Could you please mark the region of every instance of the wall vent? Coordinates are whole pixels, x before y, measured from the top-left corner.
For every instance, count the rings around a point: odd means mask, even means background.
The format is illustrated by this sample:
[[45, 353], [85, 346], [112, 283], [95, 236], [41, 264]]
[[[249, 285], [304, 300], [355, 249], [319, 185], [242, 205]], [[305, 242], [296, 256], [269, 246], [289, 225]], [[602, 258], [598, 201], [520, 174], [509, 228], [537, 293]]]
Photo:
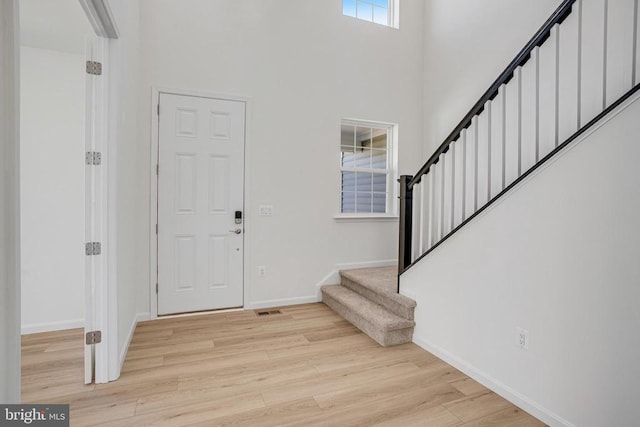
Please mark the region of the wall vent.
[[281, 314], [281, 311], [279, 310], [270, 310], [268, 311], [258, 311], [255, 313], [259, 316], [264, 316], [268, 315]]

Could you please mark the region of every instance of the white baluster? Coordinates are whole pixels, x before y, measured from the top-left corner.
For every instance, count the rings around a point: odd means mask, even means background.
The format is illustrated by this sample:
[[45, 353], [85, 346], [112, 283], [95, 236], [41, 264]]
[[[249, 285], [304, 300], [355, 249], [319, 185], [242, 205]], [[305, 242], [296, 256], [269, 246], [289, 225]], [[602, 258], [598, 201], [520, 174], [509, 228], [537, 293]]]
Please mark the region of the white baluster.
[[477, 205], [476, 210], [485, 205], [488, 201], [488, 193], [489, 185], [488, 181], [489, 173], [489, 158], [490, 144], [491, 118], [491, 100], [485, 104], [484, 110], [477, 116], [478, 130], [478, 134], [477, 161], [476, 165], [477, 173]]
[[559, 77], [558, 94], [559, 98], [558, 119], [558, 143], [562, 143], [578, 130], [580, 121], [579, 115], [581, 102], [581, 63], [580, 20], [582, 0], [578, 0], [574, 5], [572, 14], [563, 22], [559, 29], [559, 51], [558, 55]]
[[505, 88], [503, 84], [499, 89], [498, 95], [494, 99], [491, 104], [491, 123], [490, 154], [489, 158], [490, 164], [490, 189], [490, 199], [496, 196], [503, 188], [503, 173], [504, 169], [503, 165], [504, 151], [504, 129], [505, 123], [504, 116]]
[[467, 128], [466, 133], [465, 146], [466, 150], [465, 157], [465, 218], [469, 217], [475, 213], [477, 200], [476, 197], [476, 169], [477, 159], [476, 155], [477, 151], [477, 118], [474, 118], [471, 125]]
[[451, 230], [451, 214], [453, 186], [452, 167], [453, 169], [453, 155], [452, 151], [454, 148], [450, 145], [449, 151], [448, 151], [441, 156], [443, 164], [443, 205], [442, 207], [443, 235], [448, 234]]
[[454, 201], [452, 210], [453, 212], [453, 228], [454, 228], [461, 224], [463, 220], [464, 187], [464, 141], [462, 136], [452, 144], [455, 144], [454, 175]]
[[551, 30], [549, 39], [540, 47], [539, 54], [539, 120], [538, 124], [539, 136], [539, 142], [536, 160], [540, 160], [555, 148], [558, 144], [558, 102], [559, 82], [558, 78], [559, 66], [558, 56], [559, 48], [559, 33], [560, 27], [557, 25]]
[[521, 164], [519, 174], [520, 175], [534, 165], [536, 161], [536, 153], [538, 141], [538, 91], [539, 87], [538, 82], [538, 48], [534, 48], [531, 54], [531, 59], [522, 67], [521, 118]]
[[634, 0], [634, 10], [633, 14], [634, 18], [633, 33], [633, 46], [632, 55], [633, 59], [632, 66], [632, 83], [634, 87], [639, 82], [640, 62], [640, 52], [637, 51], [640, 47], [640, 33], [639, 29], [640, 21], [640, 13], [639, 0]]
[[513, 181], [519, 177], [521, 168], [521, 70], [519, 66], [514, 72], [514, 76], [506, 86], [506, 114], [505, 133], [506, 137], [505, 152], [505, 186], [510, 185]]
[[441, 154], [439, 158], [440, 159], [438, 163], [440, 171], [439, 184], [440, 182], [440, 202], [439, 235], [439, 241], [444, 237], [446, 233], [445, 224], [445, 189], [446, 171], [445, 154]]
[[580, 127], [589, 122], [604, 109], [606, 97], [605, 98], [606, 87], [604, 83], [606, 79], [605, 59], [606, 55], [606, 33], [605, 29], [607, 20], [607, 0], [590, 0], [582, 2], [582, 12], [581, 69], [582, 73], [581, 84], [581, 94]]
[[427, 240], [428, 244], [427, 249], [431, 249], [431, 248], [435, 243], [435, 168], [436, 167], [432, 166], [427, 176], [428, 177], [429, 193], [428, 216], [428, 236]]
[[631, 88], [633, 84], [634, 44], [635, 0], [609, 0], [608, 4], [608, 15], [606, 42], [607, 40], [606, 57], [606, 106], [610, 105]]
[[466, 209], [467, 203], [466, 201], [467, 197], [467, 156], [467, 129], [462, 129], [460, 140], [462, 144], [462, 164], [461, 168], [462, 176], [462, 186], [461, 203], [462, 221], [465, 221], [467, 217]]
[[419, 203], [414, 202], [414, 206], [418, 205], [415, 209], [415, 214], [414, 218], [418, 219], [418, 224], [417, 235], [418, 235], [417, 250], [413, 252], [415, 257], [422, 255], [425, 251], [425, 227], [426, 197], [425, 198], [426, 187], [425, 182], [428, 176], [423, 176], [420, 184], [417, 184], [417, 189], [414, 185], [414, 194], [419, 194]]
[[432, 174], [434, 190], [433, 217], [433, 246], [441, 239], [442, 233], [442, 228], [441, 215], [442, 205], [441, 201], [442, 195], [442, 164], [440, 161], [432, 166]]

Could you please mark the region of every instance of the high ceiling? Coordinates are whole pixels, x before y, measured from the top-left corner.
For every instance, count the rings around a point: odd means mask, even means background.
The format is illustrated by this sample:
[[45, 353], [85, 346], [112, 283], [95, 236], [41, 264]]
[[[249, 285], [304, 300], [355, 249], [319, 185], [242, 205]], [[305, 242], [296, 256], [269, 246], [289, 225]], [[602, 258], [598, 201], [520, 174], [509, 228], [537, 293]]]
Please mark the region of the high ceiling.
[[84, 54], [85, 37], [94, 33], [79, 0], [20, 0], [21, 45], [25, 46], [62, 51], [77, 54]]

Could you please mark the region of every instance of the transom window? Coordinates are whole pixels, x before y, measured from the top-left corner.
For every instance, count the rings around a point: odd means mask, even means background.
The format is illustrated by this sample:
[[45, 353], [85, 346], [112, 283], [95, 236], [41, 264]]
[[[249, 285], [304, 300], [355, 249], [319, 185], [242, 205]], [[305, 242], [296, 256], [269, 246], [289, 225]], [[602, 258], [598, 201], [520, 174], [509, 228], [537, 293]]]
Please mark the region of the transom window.
[[343, 0], [343, 15], [352, 17], [374, 23], [397, 28], [397, 23], [395, 18], [397, 15], [397, 0]]
[[393, 132], [393, 125], [369, 122], [348, 121], [344, 120], [341, 126], [341, 194], [340, 210], [341, 214], [359, 214], [363, 215], [378, 214], [390, 214], [392, 210], [390, 190], [393, 178], [391, 145]]

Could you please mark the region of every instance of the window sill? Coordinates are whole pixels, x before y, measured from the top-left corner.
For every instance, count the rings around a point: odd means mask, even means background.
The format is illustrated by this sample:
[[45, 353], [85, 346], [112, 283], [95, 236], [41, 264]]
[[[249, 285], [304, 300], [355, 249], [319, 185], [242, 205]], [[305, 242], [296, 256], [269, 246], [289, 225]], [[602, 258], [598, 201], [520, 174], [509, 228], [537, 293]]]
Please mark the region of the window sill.
[[339, 214], [334, 216], [334, 220], [337, 222], [385, 222], [398, 221], [398, 216], [385, 214], [377, 215], [369, 215], [347, 214]]

